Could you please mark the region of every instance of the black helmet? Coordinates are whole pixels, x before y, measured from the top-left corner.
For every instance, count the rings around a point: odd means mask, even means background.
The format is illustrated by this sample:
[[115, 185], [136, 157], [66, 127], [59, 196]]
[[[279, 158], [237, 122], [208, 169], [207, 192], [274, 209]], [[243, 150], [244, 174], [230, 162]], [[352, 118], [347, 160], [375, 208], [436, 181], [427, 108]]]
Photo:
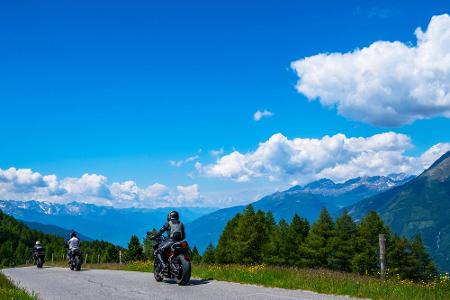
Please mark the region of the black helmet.
[[70, 234], [70, 236], [71, 238], [76, 237], [77, 237], [77, 233], [74, 231], [73, 230]]
[[174, 220], [179, 220], [179, 215], [177, 211], [173, 211], [169, 212], [169, 213], [167, 217], [167, 221]]

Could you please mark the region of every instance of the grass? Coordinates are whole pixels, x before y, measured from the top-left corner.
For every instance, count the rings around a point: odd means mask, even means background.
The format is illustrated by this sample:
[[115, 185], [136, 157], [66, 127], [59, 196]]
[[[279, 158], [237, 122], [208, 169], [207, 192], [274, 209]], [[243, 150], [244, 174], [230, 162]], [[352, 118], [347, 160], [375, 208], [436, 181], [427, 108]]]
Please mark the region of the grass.
[[[448, 274], [442, 276], [431, 282], [415, 283], [394, 278], [384, 282], [374, 277], [333, 271], [322, 269], [304, 269], [280, 267], [275, 267], [264, 265], [245, 266], [237, 265], [216, 265], [194, 264], [192, 276], [198, 278], [211, 279], [283, 288], [308, 290], [324, 294], [345, 295], [362, 298], [385, 300], [416, 300], [431, 300], [450, 299], [450, 282]], [[136, 262], [128, 264], [91, 264], [83, 265], [84, 268], [151, 272], [153, 268], [152, 262]]]
[[38, 300], [37, 296], [31, 296], [21, 289], [16, 287], [4, 274], [0, 273], [0, 299], [9, 300]]

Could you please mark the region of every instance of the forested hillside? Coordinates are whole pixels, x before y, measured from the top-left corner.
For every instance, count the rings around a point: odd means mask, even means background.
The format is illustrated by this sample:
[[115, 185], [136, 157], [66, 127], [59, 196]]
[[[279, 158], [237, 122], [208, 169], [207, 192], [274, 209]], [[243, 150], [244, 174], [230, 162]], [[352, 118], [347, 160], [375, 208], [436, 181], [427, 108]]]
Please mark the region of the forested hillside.
[[[66, 252], [64, 245], [64, 239], [53, 235], [45, 234], [36, 230], [32, 230], [24, 224], [7, 215], [0, 210], [0, 267], [7, 267], [22, 264], [32, 260], [32, 248], [37, 240], [41, 241], [46, 250], [46, 261], [51, 260], [52, 253], [55, 259], [61, 260]], [[119, 252], [121, 248], [105, 241], [94, 241], [90, 242], [82, 241], [82, 249], [83, 253], [88, 254], [88, 261], [96, 262], [99, 254], [101, 262], [117, 262], [119, 259]]]
[[353, 272], [363, 274], [376, 275], [379, 270], [378, 236], [381, 232], [387, 235], [387, 258], [390, 275], [397, 275], [404, 279], [421, 280], [428, 280], [436, 274], [436, 269], [425, 249], [421, 239], [418, 235], [410, 240], [391, 233], [389, 229], [376, 212], [370, 212], [357, 225], [346, 211], [334, 221], [326, 209], [322, 210], [318, 219], [314, 224], [310, 224], [306, 219], [295, 215], [289, 224], [283, 219], [276, 223], [271, 212], [255, 211], [250, 204], [242, 214], [238, 213], [233, 219], [229, 221], [221, 236], [216, 250], [211, 245], [204, 255], [218, 263], [224, 264], [243, 263], [263, 263], [275, 265], [293, 266], [315, 268], [327, 268], [340, 271]]

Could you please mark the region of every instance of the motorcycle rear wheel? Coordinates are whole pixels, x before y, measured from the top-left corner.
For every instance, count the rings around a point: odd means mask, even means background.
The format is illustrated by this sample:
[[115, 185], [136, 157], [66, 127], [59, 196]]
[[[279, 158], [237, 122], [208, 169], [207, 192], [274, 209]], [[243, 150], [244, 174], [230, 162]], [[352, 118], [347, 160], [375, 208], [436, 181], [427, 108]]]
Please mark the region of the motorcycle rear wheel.
[[80, 257], [78, 256], [75, 257], [75, 262], [76, 270], [79, 271], [81, 270], [81, 264]]
[[178, 276], [175, 278], [178, 285], [186, 285], [189, 283], [191, 275], [191, 262], [185, 259], [184, 255], [180, 255], [176, 258], [179, 260], [179, 267], [180, 267]]
[[37, 260], [37, 268], [42, 268], [43, 266], [43, 262], [42, 258], [39, 257]]

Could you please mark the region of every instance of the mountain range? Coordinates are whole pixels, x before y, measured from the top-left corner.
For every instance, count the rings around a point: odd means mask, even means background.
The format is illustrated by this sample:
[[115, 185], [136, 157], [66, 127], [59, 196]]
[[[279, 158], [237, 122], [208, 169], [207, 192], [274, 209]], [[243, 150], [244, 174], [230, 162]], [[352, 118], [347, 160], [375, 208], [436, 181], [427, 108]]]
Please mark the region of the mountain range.
[[[308, 184], [304, 186], [295, 186], [285, 191], [279, 192], [266, 196], [252, 204], [254, 208], [272, 212], [276, 220], [284, 219], [289, 222], [296, 213], [312, 222], [316, 220], [320, 212], [321, 208], [325, 207], [329, 210], [331, 214], [338, 214], [342, 208], [355, 203], [360, 200], [405, 183], [414, 177], [401, 174], [394, 174], [389, 176], [358, 177], [347, 181], [343, 183], [336, 183], [329, 179], [322, 179]], [[196, 245], [200, 251], [203, 251], [209, 243], [216, 244], [226, 224], [230, 220], [238, 213], [244, 211], [244, 206], [233, 206], [235, 207], [224, 208], [200, 217], [187, 225], [187, 234], [192, 245]]]
[[28, 201], [0, 200], [0, 208], [3, 212], [29, 224], [32, 222], [41, 224], [41, 230], [43, 225], [51, 225], [70, 230], [75, 230], [84, 234], [93, 239], [105, 240], [121, 246], [126, 246], [132, 234], [135, 234], [142, 238], [146, 232], [154, 228], [160, 228], [165, 221], [168, 211], [175, 209], [179, 211], [186, 223], [215, 210], [214, 208], [187, 207], [146, 209], [140, 208], [128, 208], [120, 209], [111, 207], [75, 202], [64, 204], [51, 203], [32, 200]]
[[396, 187], [363, 200], [349, 207], [349, 213], [356, 219], [360, 219], [368, 212], [373, 210], [378, 212], [383, 219], [391, 228], [396, 233], [410, 237], [414, 236], [416, 233], [420, 233], [426, 246], [431, 254], [434, 260], [442, 271], [450, 271], [450, 152], [447, 152], [430, 167], [417, 177], [401, 186]]

